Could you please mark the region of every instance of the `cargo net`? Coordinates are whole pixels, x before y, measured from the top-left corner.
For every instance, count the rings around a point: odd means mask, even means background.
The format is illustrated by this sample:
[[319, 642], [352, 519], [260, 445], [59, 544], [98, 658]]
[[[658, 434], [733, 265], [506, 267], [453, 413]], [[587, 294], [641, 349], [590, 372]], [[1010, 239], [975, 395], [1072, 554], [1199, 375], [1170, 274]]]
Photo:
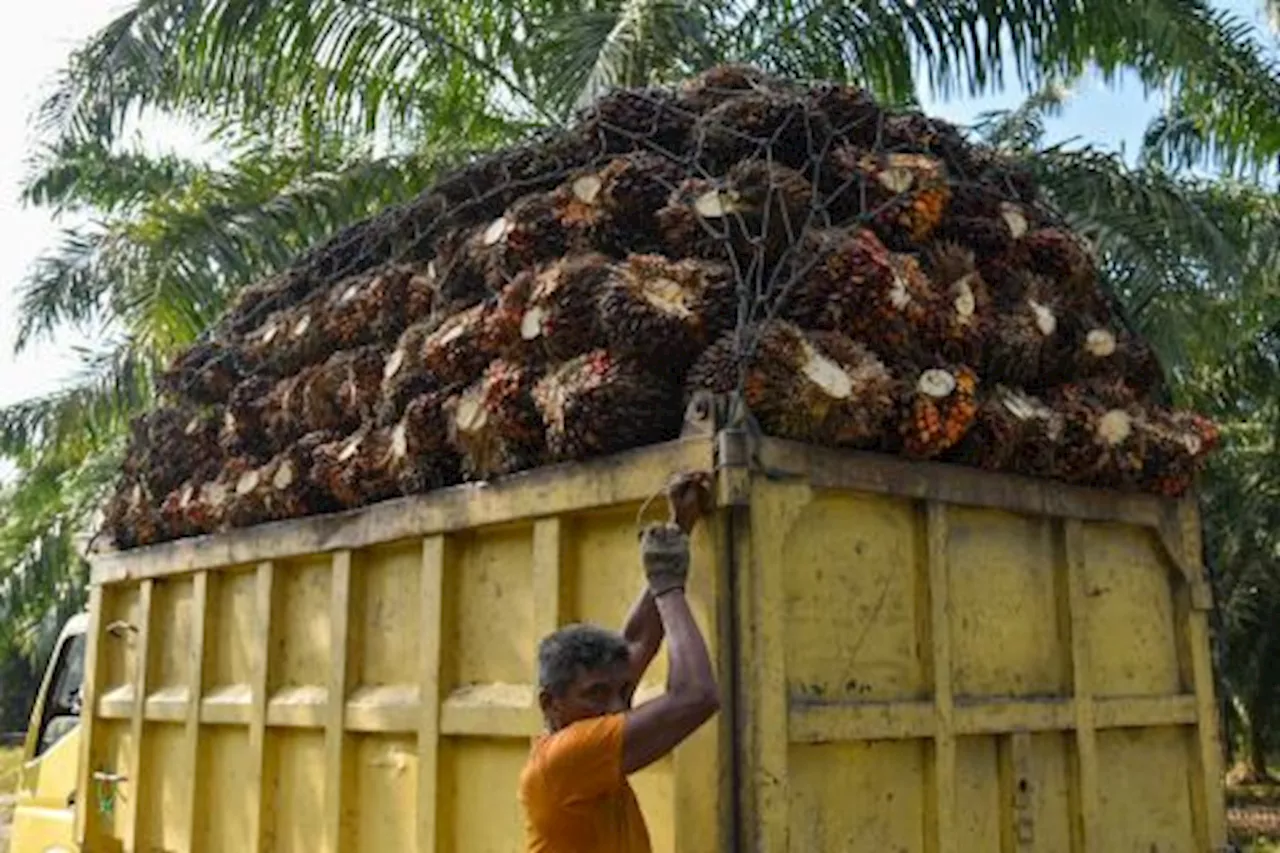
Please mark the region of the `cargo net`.
[[836, 85], [800, 86], [732, 65], [718, 68], [673, 89], [620, 90], [595, 103], [572, 127], [467, 165], [408, 203], [346, 229], [280, 274], [247, 289], [225, 320], [179, 358], [160, 382], [166, 405], [136, 421], [124, 473], [106, 514], [109, 532], [119, 548], [364, 505], [558, 462], [585, 459], [676, 438], [691, 395], [710, 391], [734, 424], [775, 437], [954, 463], [1093, 486], [1181, 495], [1218, 437], [1204, 418], [1156, 405], [1162, 372], [1147, 345], [1123, 327], [1098, 285], [1098, 264], [1089, 247], [1041, 200], [1031, 173], [933, 118], [883, 109], [861, 89]]

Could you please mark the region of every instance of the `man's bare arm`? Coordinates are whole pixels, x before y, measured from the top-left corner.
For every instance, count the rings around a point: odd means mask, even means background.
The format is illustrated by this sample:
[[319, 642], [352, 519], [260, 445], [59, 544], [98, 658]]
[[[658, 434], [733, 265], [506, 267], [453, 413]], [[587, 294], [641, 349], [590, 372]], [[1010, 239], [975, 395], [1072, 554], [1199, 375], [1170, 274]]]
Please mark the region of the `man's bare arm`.
[[628, 646], [632, 689], [637, 686], [657, 653], [665, 636], [665, 631], [662, 620], [651, 591], [646, 587], [633, 605], [624, 627], [623, 636]]
[[645, 568], [655, 605], [665, 629], [669, 651], [669, 673], [666, 693], [630, 712], [626, 718], [623, 741], [623, 769], [626, 774], [634, 773], [666, 755], [717, 712], [720, 706], [720, 697], [706, 643], [691, 613], [684, 591], [689, 562], [688, 537], [675, 524], [647, 533], [644, 548]]
[[[646, 586], [632, 607], [624, 626], [623, 635], [628, 645], [631, 677], [633, 689], [637, 686], [658, 652], [665, 635], [665, 628], [650, 589]], [[697, 521], [711, 510], [711, 477], [704, 472], [684, 473], [672, 480], [667, 489], [670, 520], [686, 534], [690, 534]]]

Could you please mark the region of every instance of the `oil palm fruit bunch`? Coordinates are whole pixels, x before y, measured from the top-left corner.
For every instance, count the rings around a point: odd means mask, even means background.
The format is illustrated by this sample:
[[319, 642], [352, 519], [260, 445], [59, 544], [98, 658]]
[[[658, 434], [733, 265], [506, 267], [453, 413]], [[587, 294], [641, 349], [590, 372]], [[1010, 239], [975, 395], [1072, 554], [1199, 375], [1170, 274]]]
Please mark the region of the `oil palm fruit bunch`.
[[310, 372], [301, 384], [303, 419], [310, 429], [343, 433], [373, 417], [381, 396], [381, 384], [384, 371], [384, 356], [380, 347], [370, 346], [338, 353]]
[[187, 401], [200, 405], [211, 405], [225, 402], [231, 392], [246, 376], [248, 371], [239, 347], [226, 341], [214, 338], [198, 342], [175, 358], [172, 364], [158, 379], [158, 388], [174, 401]]
[[225, 411], [219, 438], [220, 445], [228, 455], [243, 455], [261, 459], [269, 458], [273, 453], [266, 432], [265, 417], [268, 407], [268, 399], [277, 385], [268, 376], [254, 376], [237, 385], [231, 394]]
[[731, 331], [702, 355], [689, 374], [688, 390], [727, 394], [738, 388], [741, 376], [744, 401], [766, 432], [778, 437], [851, 447], [879, 447], [891, 428], [897, 405], [898, 384], [886, 366], [864, 346], [836, 332], [806, 332], [786, 321], [771, 321], [752, 331], [756, 346], [743, 365], [736, 333]]
[[427, 268], [408, 265], [389, 265], [383, 268], [345, 280], [332, 289], [325, 304], [321, 331], [325, 338], [341, 349], [353, 348], [367, 343], [394, 339], [410, 324], [429, 315], [434, 303], [435, 283]]
[[462, 458], [462, 470], [468, 480], [485, 480], [533, 467], [545, 456], [545, 429], [532, 397], [532, 390], [538, 378], [537, 373], [527, 367], [498, 359], [490, 364], [479, 379], [446, 404], [450, 442]]
[[105, 511], [105, 522], [119, 548], [127, 549], [151, 545], [163, 540], [164, 524], [160, 508], [148, 489], [141, 482], [125, 477], [109, 501]]
[[981, 395], [976, 418], [967, 435], [946, 459], [992, 471], [1001, 471], [1032, 476], [1045, 476], [1053, 470], [1054, 454], [1062, 439], [1063, 419], [1060, 413], [1037, 398], [1019, 389], [999, 385]]
[[490, 316], [493, 309], [493, 302], [484, 302], [446, 318], [424, 339], [419, 355], [422, 370], [433, 376], [443, 385], [469, 381], [484, 369], [496, 352], [492, 336], [493, 328]]
[[1064, 305], [1072, 312], [1107, 319], [1109, 309], [1097, 284], [1097, 263], [1087, 245], [1076, 235], [1062, 228], [1041, 228], [1028, 233], [1018, 242], [1017, 252], [1025, 261], [1026, 268], [1053, 283]]
[[918, 354], [924, 341], [923, 332], [930, 320], [931, 312], [942, 310], [940, 297], [915, 256], [904, 254], [891, 254], [889, 258], [890, 275], [887, 280], [879, 279], [869, 282], [875, 286], [864, 290], [864, 302], [851, 316], [846, 329], [851, 336], [864, 343], [885, 360], [894, 364]]
[[1197, 413], [1184, 411], [1167, 411], [1154, 406], [1146, 406], [1146, 412], [1137, 426], [1150, 437], [1147, 449], [1148, 457], [1142, 484], [1145, 491], [1172, 498], [1182, 497], [1191, 487], [1196, 474], [1206, 459], [1220, 444], [1220, 432], [1213, 422]]
[[978, 376], [964, 364], [924, 369], [914, 374], [904, 396], [904, 415], [900, 424], [900, 435], [904, 452], [907, 456], [918, 459], [936, 459], [961, 443], [975, 423], [978, 412]]
[[314, 432], [307, 435], [262, 465], [245, 472], [237, 480], [226, 511], [226, 523], [232, 527], [242, 527], [313, 514], [330, 510], [333, 505], [313, 487], [312, 474], [314, 451], [333, 439], [332, 433]]
[[212, 476], [222, 464], [224, 454], [219, 443], [220, 424], [216, 411], [204, 411], [188, 407], [162, 407], [132, 420], [130, 431], [130, 447], [122, 466], [124, 476], [144, 484], [149, 493], [162, 496], [175, 489], [188, 478]]
[[634, 362], [619, 359], [605, 349], [598, 349], [560, 365], [537, 382], [533, 389], [533, 399], [546, 426], [546, 440], [550, 460], [559, 461], [588, 458], [674, 438], [678, 435], [683, 418], [679, 386], [669, 378], [657, 376], [642, 369]]
[[1109, 488], [1133, 487], [1143, 478], [1149, 434], [1135, 426], [1144, 414], [1131, 391], [1119, 383], [1072, 383], [1055, 390], [1050, 400], [1064, 418], [1063, 440], [1055, 462], [1054, 475], [1059, 479], [1076, 484]]
[[693, 154], [713, 173], [719, 173], [744, 160], [752, 158], [767, 158], [795, 169], [806, 169], [827, 145], [831, 132], [825, 115], [818, 111], [811, 111], [802, 97], [778, 91], [754, 90], [742, 92], [709, 109], [695, 123], [692, 140]]
[[951, 195], [946, 167], [941, 160], [926, 154], [872, 151], [852, 146], [841, 146], [830, 153], [832, 175], [840, 184], [840, 192], [832, 198], [833, 215], [841, 221], [857, 219], [865, 221], [875, 229], [883, 241], [896, 248], [906, 248], [926, 242], [943, 220]]
[[405, 495], [419, 494], [459, 482], [461, 478], [459, 458], [449, 445], [449, 429], [445, 406], [454, 393], [450, 388], [421, 395], [409, 403], [402, 418], [391, 431], [390, 464], [401, 493]]
[[804, 328], [830, 330], [848, 329], [874, 302], [876, 293], [887, 293], [894, 283], [894, 271], [889, 251], [872, 230], [853, 227], [842, 229], [817, 229], [806, 235], [805, 245], [795, 261], [789, 282], [790, 292], [779, 294], [783, 314]]
[[489, 336], [496, 351], [502, 354], [517, 354], [531, 361], [568, 359], [601, 345], [603, 335], [596, 305], [605, 282], [612, 274], [612, 263], [606, 256], [596, 253], [565, 256], [512, 283], [503, 293], [491, 315]]
[[655, 153], [642, 151], [615, 158], [602, 167], [585, 171], [561, 186], [556, 192], [557, 216], [566, 230], [582, 233], [581, 241], [602, 250], [622, 254], [628, 252], [656, 250], [661, 242], [656, 215], [685, 176], [685, 169], [668, 157]]
[[993, 300], [977, 266], [972, 252], [957, 244], [944, 242], [933, 245], [924, 256], [936, 298], [926, 312], [921, 344], [931, 353], [947, 361], [975, 364], [981, 359], [994, 318]]
[[941, 160], [957, 178], [972, 179], [984, 171], [984, 163], [956, 126], [942, 120], [927, 116], [919, 112], [904, 112], [884, 115], [879, 147], [892, 151], [928, 154]]
[[1081, 380], [1121, 378], [1143, 398], [1150, 399], [1164, 384], [1163, 371], [1155, 354], [1149, 344], [1128, 332], [1118, 331], [1106, 324], [1091, 322], [1085, 317], [1080, 324], [1073, 354], [1072, 375]]
[[834, 140], [847, 144], [867, 148], [874, 148], [882, 135], [884, 113], [868, 90], [853, 86], [837, 84], [819, 84], [807, 93], [806, 97], [812, 111], [824, 115]]
[[244, 351], [247, 360], [258, 373], [280, 377], [291, 375], [303, 367], [321, 361], [337, 348], [325, 336], [323, 326], [325, 293], [315, 294], [300, 305], [275, 312], [259, 327], [245, 337]]
[[445, 312], [462, 310], [481, 302], [492, 294], [492, 289], [487, 282], [484, 263], [487, 249], [485, 245], [487, 229], [494, 226], [492, 222], [468, 228], [459, 226], [447, 230], [434, 241], [432, 260], [428, 261], [427, 276], [433, 282], [435, 291], [434, 310]]
[[634, 254], [615, 266], [600, 292], [598, 314], [604, 337], [611, 352], [620, 357], [645, 365], [647, 369], [679, 382], [697, 355], [734, 323], [738, 313], [737, 281], [730, 266], [721, 262], [688, 259], [675, 261], [661, 255]]
[[380, 426], [390, 426], [399, 420], [409, 402], [418, 396], [438, 388], [440, 384], [435, 374], [426, 368], [422, 355], [426, 339], [441, 326], [447, 316], [437, 314], [410, 326], [400, 335], [395, 347], [389, 354], [384, 365], [380, 397], [375, 418]]
[[1065, 327], [1063, 308], [1052, 287], [1038, 276], [1023, 274], [1022, 295], [1006, 307], [999, 310], [988, 338], [982, 369], [985, 374], [1021, 387], [1038, 390], [1052, 385], [1065, 376], [1071, 362], [1072, 346], [1070, 331]]
[[735, 259], [741, 269], [760, 262], [767, 266], [777, 261], [789, 247], [800, 240], [813, 221], [812, 188], [808, 180], [794, 169], [762, 160], [746, 160], [735, 165], [722, 179], [690, 178], [680, 184], [658, 216], [666, 250], [673, 256], [691, 256], [714, 260]]
[[612, 153], [628, 153], [641, 146], [641, 141], [647, 141], [659, 149], [674, 152], [684, 150], [695, 115], [688, 104], [683, 104], [675, 94], [662, 88], [615, 90], [595, 102], [583, 115], [579, 129], [580, 136], [602, 151]]
[[328, 497], [337, 508], [352, 509], [398, 496], [400, 492], [396, 469], [392, 462], [393, 429], [366, 425], [347, 437], [325, 443], [315, 449], [313, 465], [310, 476], [314, 488]]
[[574, 249], [587, 249], [590, 229], [585, 221], [562, 220], [556, 193], [532, 193], [519, 199], [502, 215], [485, 226], [471, 244], [471, 249], [477, 253], [476, 263], [484, 272], [484, 279], [490, 290], [499, 291], [522, 271]]
[[699, 115], [707, 113], [726, 101], [754, 92], [777, 92], [787, 88], [783, 81], [753, 66], [737, 63], [725, 63], [710, 69], [681, 83], [677, 88], [677, 97], [679, 105], [690, 114]]

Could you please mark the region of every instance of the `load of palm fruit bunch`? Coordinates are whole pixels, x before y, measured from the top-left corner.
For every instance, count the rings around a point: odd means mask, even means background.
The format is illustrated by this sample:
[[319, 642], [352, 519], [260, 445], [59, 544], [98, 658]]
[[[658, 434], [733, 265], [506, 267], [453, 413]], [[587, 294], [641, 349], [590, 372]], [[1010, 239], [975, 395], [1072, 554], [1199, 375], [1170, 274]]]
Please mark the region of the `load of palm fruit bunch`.
[[1183, 495], [1218, 439], [1214, 425], [1195, 414], [1164, 408], [1161, 369], [1150, 348], [1122, 322], [1102, 284], [1095, 252], [1042, 197], [1029, 167], [970, 141], [955, 127], [917, 113], [883, 109], [865, 90], [840, 84], [799, 85], [747, 67], [721, 66], [671, 88], [618, 90], [598, 99], [569, 126], [476, 160], [445, 176], [414, 199], [347, 228], [265, 281], [249, 285], [224, 319], [176, 359], [158, 383], [163, 405], [137, 422], [106, 522], [119, 548], [367, 505], [548, 465], [570, 463], [679, 437], [685, 407], [696, 394], [724, 395], [737, 425], [779, 438], [1099, 487]]

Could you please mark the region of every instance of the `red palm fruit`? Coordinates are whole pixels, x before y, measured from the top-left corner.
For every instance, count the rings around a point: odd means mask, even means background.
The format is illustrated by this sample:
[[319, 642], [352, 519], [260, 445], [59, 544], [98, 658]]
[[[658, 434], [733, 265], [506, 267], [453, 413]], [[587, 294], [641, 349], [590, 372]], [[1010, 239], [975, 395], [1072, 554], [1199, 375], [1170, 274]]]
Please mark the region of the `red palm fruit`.
[[782, 314], [803, 328], [843, 331], [852, 329], [856, 319], [877, 303], [876, 294], [888, 292], [893, 287], [894, 271], [889, 251], [871, 230], [863, 228], [814, 230], [807, 238], [791, 291], [783, 297]]
[[586, 112], [579, 126], [579, 134], [599, 151], [623, 154], [650, 144], [658, 150], [678, 152], [683, 150], [695, 116], [691, 109], [670, 92], [656, 88], [652, 89], [618, 89], [597, 100]]
[[1064, 325], [1065, 313], [1047, 285], [1032, 277], [1023, 289], [1024, 297], [999, 313], [989, 336], [981, 370], [992, 381], [1035, 390], [1040, 390], [1068, 376], [1071, 362], [1071, 335]]
[[678, 381], [699, 353], [735, 321], [737, 314], [737, 287], [732, 268], [722, 263], [690, 259], [674, 261], [660, 255], [633, 254], [616, 267], [601, 291], [598, 312], [605, 338], [611, 351], [621, 358], [634, 360], [662, 375]]
[[751, 158], [769, 159], [796, 169], [806, 169], [820, 154], [832, 133], [823, 113], [808, 108], [804, 99], [788, 93], [755, 90], [736, 95], [710, 109], [699, 118], [694, 127], [692, 142], [694, 155], [714, 173], [722, 171], [743, 160]]
[[1220, 433], [1215, 423], [1200, 415], [1186, 411], [1170, 411], [1149, 405], [1136, 426], [1149, 436], [1147, 461], [1142, 484], [1144, 490], [1166, 497], [1175, 498], [1183, 496], [1191, 487], [1198, 472], [1206, 459], [1219, 445]]
[[831, 151], [830, 164], [834, 178], [839, 181], [839, 190], [831, 197], [831, 214], [837, 221], [866, 220], [888, 245], [904, 247], [925, 242], [943, 221], [951, 195], [946, 168], [941, 160], [924, 154], [879, 153], [851, 146], [844, 146]]
[[547, 443], [550, 459], [557, 461], [584, 459], [672, 439], [678, 436], [683, 419], [679, 386], [669, 379], [648, 373], [632, 362], [618, 360], [606, 350], [596, 350], [565, 363], [537, 382], [533, 390], [533, 398], [546, 425]]
[[943, 120], [927, 116], [919, 112], [896, 112], [885, 114], [878, 147], [892, 151], [925, 153], [939, 158], [959, 177], [966, 180], [974, 180], [984, 168], [981, 160], [956, 126]]
[[919, 372], [906, 394], [906, 417], [899, 427], [905, 455], [919, 459], [936, 459], [958, 445], [966, 436], [977, 418], [978, 406], [977, 398], [978, 378], [972, 370], [962, 365], [943, 368], [932, 368]]
[[470, 382], [478, 376], [494, 355], [494, 348], [491, 343], [492, 327], [489, 318], [493, 303], [483, 303], [444, 319], [438, 327], [425, 338], [419, 355], [423, 371], [435, 377], [440, 384], [450, 384]]
[[642, 151], [615, 158], [603, 167], [583, 172], [559, 187], [555, 195], [558, 219], [567, 230], [583, 234], [576, 242], [616, 253], [656, 249], [661, 239], [656, 215], [686, 175], [684, 167], [669, 157], [655, 153]]
[[202, 479], [214, 475], [222, 463], [224, 454], [219, 444], [219, 418], [216, 410], [205, 411], [185, 407], [162, 407], [134, 419], [130, 425], [130, 439], [122, 470], [126, 477], [143, 483], [150, 494], [162, 496], [178, 488], [185, 480], [193, 477]]
[[1066, 308], [1074, 314], [1086, 314], [1106, 320], [1110, 313], [1108, 304], [1098, 285], [1097, 273], [1098, 263], [1088, 245], [1075, 234], [1060, 228], [1040, 228], [1025, 235], [1018, 243], [1017, 252], [1032, 272], [1053, 283], [1055, 291]]
[[822, 84], [809, 91], [808, 98], [810, 106], [826, 116], [828, 125], [837, 140], [868, 148], [875, 147], [880, 136], [884, 117], [882, 110], [868, 91], [857, 87], [835, 84]]
[[384, 365], [380, 398], [376, 414], [377, 421], [380, 426], [391, 426], [399, 420], [407, 404], [417, 396], [438, 389], [440, 382], [425, 366], [422, 357], [423, 348], [427, 339], [444, 321], [445, 315], [434, 315], [427, 319], [414, 324], [402, 333], [395, 347], [388, 356]]
[[160, 390], [176, 400], [205, 405], [213, 405], [225, 403], [233, 389], [244, 379], [248, 369], [238, 348], [228, 342], [214, 338], [198, 342], [175, 359], [166, 372], [159, 377], [157, 383]]
[[939, 304], [939, 296], [919, 263], [913, 256], [893, 253], [890, 257], [891, 275], [887, 282], [882, 280], [874, 281], [875, 289], [869, 291], [861, 309], [852, 316], [846, 331], [853, 338], [863, 342], [882, 358], [894, 364], [919, 355], [923, 343], [922, 332], [928, 323], [931, 309]]
[[303, 367], [321, 361], [338, 347], [327, 337], [322, 325], [325, 316], [323, 303], [327, 293], [319, 292], [297, 305], [274, 313], [259, 327], [247, 335], [244, 341], [244, 349], [247, 361], [260, 373], [280, 377], [292, 375]]
[[164, 522], [157, 502], [143, 484], [125, 478], [117, 488], [105, 511], [106, 524], [117, 547], [124, 550], [155, 544], [164, 538]]
[[712, 68], [680, 85], [678, 93], [679, 104], [693, 114], [703, 114], [731, 99], [750, 92], [781, 91], [784, 87], [781, 81], [752, 66], [728, 62]]
[[967, 435], [948, 456], [949, 460], [985, 469], [1034, 476], [1044, 476], [1053, 470], [1054, 455], [1062, 437], [1063, 424], [1061, 415], [1041, 400], [1020, 390], [1000, 385], [981, 397], [975, 422]]
[[434, 284], [435, 296], [432, 310], [447, 313], [471, 307], [489, 297], [492, 291], [486, 280], [484, 263], [486, 249], [485, 242], [487, 229], [494, 226], [490, 224], [469, 229], [453, 228], [445, 232], [435, 241], [433, 256], [427, 267], [426, 275]]
[[273, 454], [272, 444], [268, 436], [265, 421], [270, 396], [276, 384], [264, 376], [256, 376], [246, 380], [236, 387], [231, 395], [225, 412], [219, 440], [224, 452], [231, 455], [245, 455], [261, 459], [269, 458]]
[[461, 456], [464, 476], [472, 480], [484, 480], [536, 466], [546, 452], [544, 428], [531, 394], [538, 375], [526, 367], [499, 360], [489, 365], [480, 379], [449, 401], [445, 406], [449, 419], [450, 442]]
[[1120, 379], [1133, 388], [1139, 397], [1148, 398], [1163, 385], [1163, 371], [1151, 347], [1136, 336], [1116, 331], [1108, 325], [1090, 322], [1086, 318], [1082, 323], [1074, 351], [1073, 375], [1081, 380], [1102, 379]]
[[853, 447], [878, 447], [884, 440], [895, 414], [898, 385], [884, 364], [863, 346], [836, 332], [805, 332], [785, 321], [773, 321], [756, 329], [756, 344], [743, 363], [736, 334], [731, 332], [706, 351], [691, 370], [687, 385], [690, 393], [703, 390], [725, 395], [734, 391], [742, 378], [744, 401], [768, 434], [796, 440]]
[[925, 324], [921, 337], [922, 345], [933, 355], [949, 361], [964, 363], [979, 363], [994, 319], [991, 294], [977, 267], [973, 253], [958, 244], [937, 243], [926, 254], [926, 260], [936, 297], [926, 313]]
[[668, 255], [692, 256], [715, 260], [735, 259], [740, 268], [773, 264], [789, 248], [802, 238], [811, 224], [812, 187], [803, 175], [787, 167], [757, 160], [749, 160], [736, 164], [722, 180], [691, 178], [681, 184], [657, 216]]
[[584, 223], [577, 223], [569, 230], [560, 220], [555, 193], [536, 193], [521, 198], [502, 215], [483, 228], [472, 242], [470, 250], [476, 253], [477, 263], [484, 271], [485, 281], [491, 291], [499, 291], [521, 272], [573, 249], [586, 249], [589, 230]]
[[603, 255], [593, 253], [567, 256], [540, 268], [532, 278], [522, 277], [504, 290], [495, 311], [491, 312], [491, 337], [499, 353], [513, 349], [521, 355], [542, 359], [561, 360], [571, 358], [598, 346], [604, 341], [596, 304], [613, 267], [611, 261]]
[[323, 309], [322, 332], [337, 349], [348, 349], [397, 337], [407, 325], [423, 318], [431, 311], [434, 294], [434, 283], [426, 268], [394, 264], [342, 281], [331, 289]]
[[406, 407], [403, 419], [391, 430], [390, 464], [394, 472], [400, 492], [405, 495], [420, 494], [459, 482], [461, 478], [459, 458], [449, 444], [448, 419], [444, 404], [455, 394], [451, 388], [418, 396]]
[[237, 481], [227, 506], [226, 521], [231, 527], [245, 527], [275, 521], [305, 516], [329, 510], [332, 505], [312, 486], [312, 475], [314, 451], [332, 439], [332, 433], [317, 432], [308, 434], [263, 465], [242, 474]]
[[1073, 385], [1058, 388], [1051, 399], [1064, 418], [1063, 438], [1055, 462], [1054, 476], [1070, 483], [1105, 488], [1133, 487], [1143, 479], [1148, 435], [1134, 425], [1142, 416], [1141, 408], [1129, 401], [1124, 388], [1118, 385]]
[[329, 442], [316, 449], [311, 477], [314, 488], [328, 496], [338, 508], [352, 509], [387, 500], [400, 494], [396, 468], [392, 464], [393, 429], [366, 426], [345, 438]]

